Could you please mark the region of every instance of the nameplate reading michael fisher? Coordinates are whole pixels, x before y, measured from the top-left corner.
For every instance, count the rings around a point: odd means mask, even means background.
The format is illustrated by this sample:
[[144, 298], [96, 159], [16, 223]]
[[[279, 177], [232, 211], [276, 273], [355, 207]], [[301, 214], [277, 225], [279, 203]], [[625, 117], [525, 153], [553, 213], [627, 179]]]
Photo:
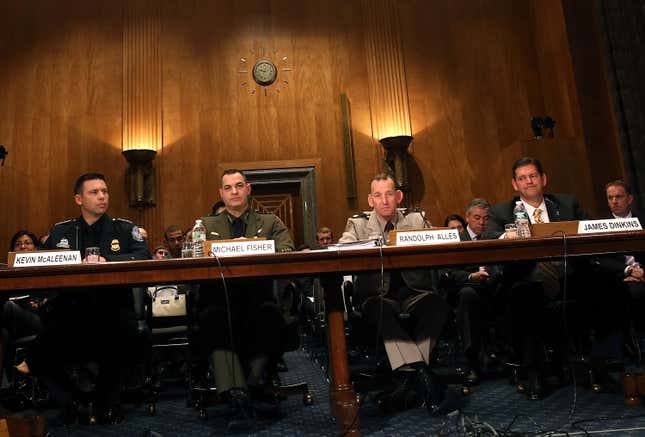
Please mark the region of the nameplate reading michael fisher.
[[455, 229], [418, 229], [420, 230], [396, 231], [396, 238], [390, 241], [394, 241], [396, 246], [430, 245], [434, 245], [450, 243], [458, 243], [460, 240], [458, 231]]
[[274, 240], [254, 239], [241, 239], [243, 240], [215, 241], [210, 242], [210, 247], [209, 254], [213, 256], [222, 257], [253, 255], [275, 253], [275, 244]]
[[630, 231], [638, 231], [642, 230], [641, 224], [638, 218], [633, 217], [631, 218], [605, 219], [599, 220], [588, 220], [580, 221], [578, 227], [578, 234], [603, 233], [608, 233]]
[[72, 251], [67, 250], [63, 251], [50, 251], [28, 252], [16, 252], [13, 261], [12, 265], [14, 268], [27, 267], [48, 266], [63, 265], [80, 264], [82, 261], [80, 251]]

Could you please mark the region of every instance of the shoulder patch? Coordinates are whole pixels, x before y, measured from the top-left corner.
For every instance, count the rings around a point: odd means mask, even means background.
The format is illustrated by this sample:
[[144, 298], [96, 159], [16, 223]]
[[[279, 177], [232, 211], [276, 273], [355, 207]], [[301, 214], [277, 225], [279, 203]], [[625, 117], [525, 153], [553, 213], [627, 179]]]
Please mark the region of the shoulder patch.
[[131, 234], [133, 239], [138, 242], [143, 242], [144, 240], [144, 238], [139, 228], [140, 227], [134, 226], [133, 225]]
[[65, 224], [74, 222], [76, 219], [77, 218], [73, 218], [71, 219], [65, 220], [54, 224], [54, 226], [62, 225]]

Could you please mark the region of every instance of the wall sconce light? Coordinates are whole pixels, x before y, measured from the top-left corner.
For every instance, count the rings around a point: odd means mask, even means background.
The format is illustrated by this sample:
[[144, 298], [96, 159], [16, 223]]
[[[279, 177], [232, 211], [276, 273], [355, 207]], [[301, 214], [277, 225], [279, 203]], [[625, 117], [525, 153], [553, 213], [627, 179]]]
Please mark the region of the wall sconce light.
[[130, 189], [130, 207], [142, 208], [156, 205], [155, 170], [152, 164], [154, 158], [157, 152], [155, 150], [143, 149], [131, 149], [121, 151], [130, 165], [127, 172], [127, 176]]
[[396, 184], [396, 188], [406, 192], [408, 187], [407, 162], [409, 155], [407, 150], [413, 138], [411, 135], [400, 135], [396, 136], [386, 137], [379, 140], [386, 152], [384, 163], [386, 170], [393, 174]]

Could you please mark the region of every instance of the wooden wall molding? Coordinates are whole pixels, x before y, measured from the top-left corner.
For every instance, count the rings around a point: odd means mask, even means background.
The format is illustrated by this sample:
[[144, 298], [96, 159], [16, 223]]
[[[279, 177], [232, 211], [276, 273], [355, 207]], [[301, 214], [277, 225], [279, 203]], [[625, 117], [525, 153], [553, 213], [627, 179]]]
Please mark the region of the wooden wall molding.
[[[126, 150], [143, 148], [161, 151], [163, 142], [162, 127], [162, 63], [160, 45], [161, 23], [161, 4], [155, 0], [129, 0], [124, 3], [123, 36], [123, 105], [122, 150]], [[161, 210], [163, 205], [162, 196], [157, 196], [162, 203], [156, 207], [138, 210], [135, 219], [138, 225], [143, 227], [157, 237], [153, 239], [159, 241], [163, 233], [163, 226]], [[162, 173], [158, 170], [155, 182], [157, 194], [160, 188], [158, 180]], [[160, 155], [158, 153], [155, 166], [159, 167]]]

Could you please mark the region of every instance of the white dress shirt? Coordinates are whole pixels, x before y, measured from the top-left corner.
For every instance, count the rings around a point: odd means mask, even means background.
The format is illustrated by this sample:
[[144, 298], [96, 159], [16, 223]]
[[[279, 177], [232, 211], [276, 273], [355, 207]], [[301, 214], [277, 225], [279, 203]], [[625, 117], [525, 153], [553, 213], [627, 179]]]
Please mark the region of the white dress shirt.
[[533, 225], [535, 223], [534, 216], [534, 211], [539, 208], [541, 211], [540, 215], [543, 223], [549, 223], [550, 221], [548, 214], [544, 198], [541, 203], [537, 208], [532, 206], [526, 202], [522, 201], [527, 212], [530, 220]]

